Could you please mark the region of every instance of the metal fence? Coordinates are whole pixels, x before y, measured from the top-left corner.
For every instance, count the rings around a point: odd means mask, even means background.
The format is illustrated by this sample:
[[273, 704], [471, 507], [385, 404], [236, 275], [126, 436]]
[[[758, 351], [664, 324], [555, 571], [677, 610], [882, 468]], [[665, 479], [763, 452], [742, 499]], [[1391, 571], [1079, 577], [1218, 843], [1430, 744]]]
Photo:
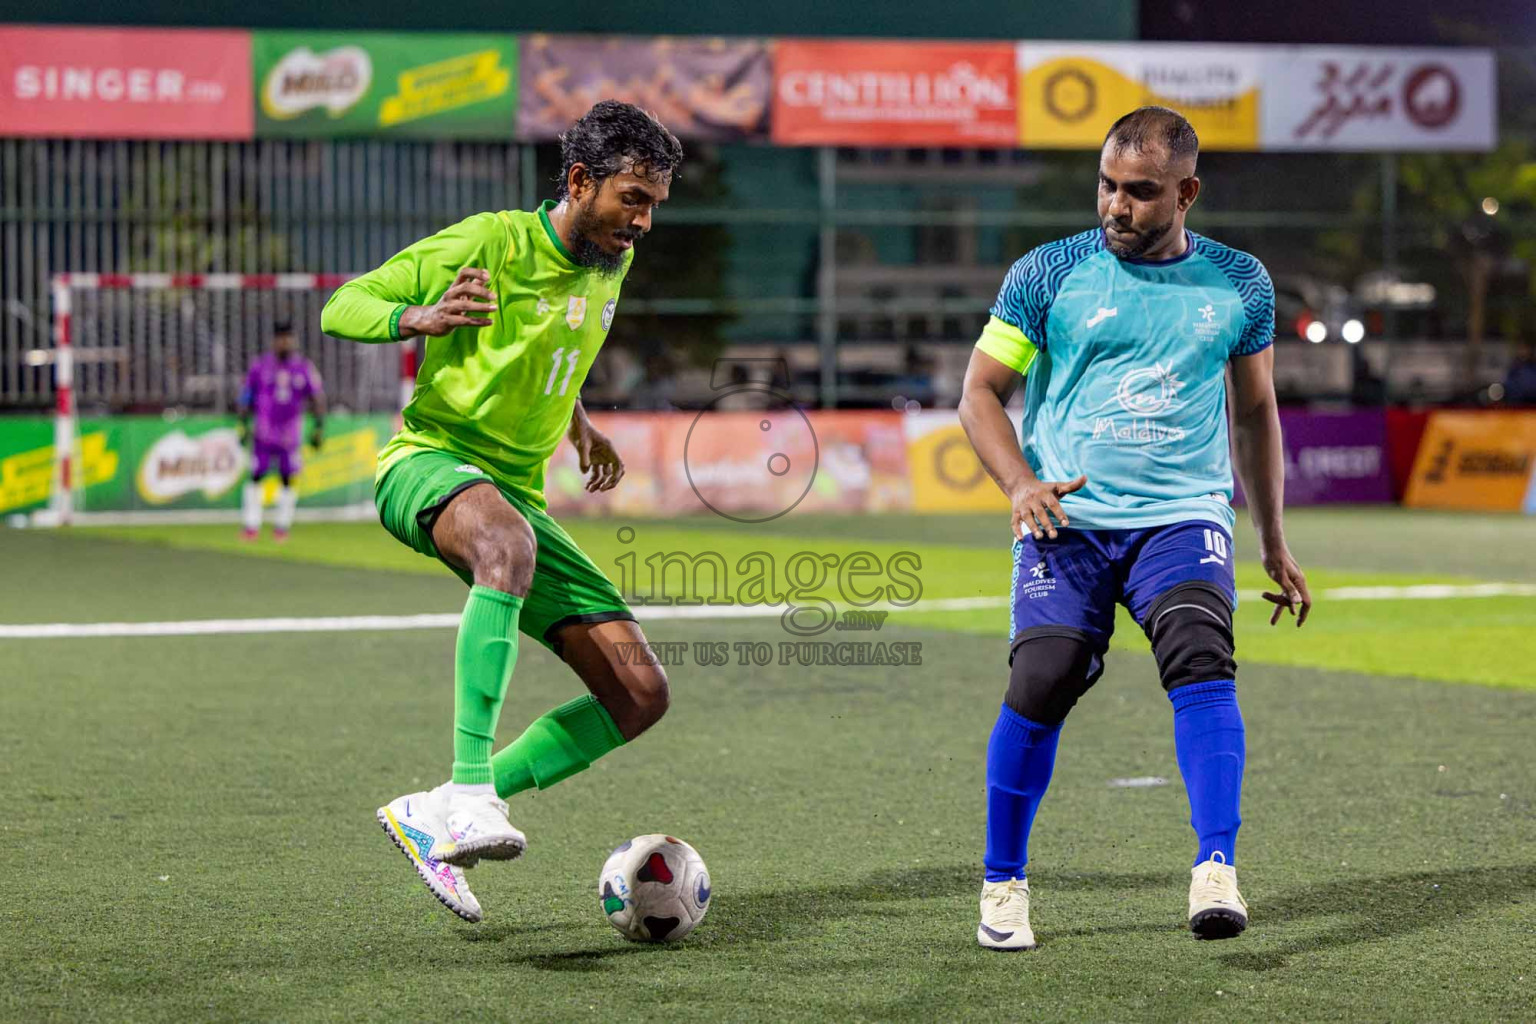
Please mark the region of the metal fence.
[[[49, 277], [56, 272], [274, 273], [287, 271], [346, 272], [370, 268], [418, 238], [476, 211], [515, 205], [520, 197], [522, 147], [500, 144], [297, 142], [218, 143], [56, 140], [3, 140], [0, 151], [0, 407], [31, 408], [49, 405], [52, 393]], [[77, 301], [78, 399], [83, 408], [129, 409], [184, 405], [217, 409], [233, 402], [244, 364], [265, 345], [274, 319], [291, 317], [338, 400], [359, 409], [387, 409], [398, 400], [395, 352], [321, 338], [317, 329], [322, 293], [204, 293], [168, 292], [87, 294]]]
[[[650, 392], [688, 368], [687, 351], [732, 344], [789, 356], [804, 400], [828, 407], [881, 397], [901, 380], [944, 363], [973, 341], [1008, 263], [1032, 245], [1091, 224], [1094, 156], [1086, 153], [944, 150], [849, 150], [696, 145], [625, 292], [627, 342], [680, 357], [644, 371]], [[54, 272], [343, 273], [370, 269], [410, 242], [476, 211], [534, 207], [558, 167], [554, 147], [490, 143], [363, 141], [158, 142], [0, 139], [0, 409], [42, 409], [52, 402], [49, 278]], [[1388, 315], [1369, 340], [1432, 339], [1443, 346], [1445, 396], [1487, 382], [1459, 356], [1464, 286], [1453, 243], [1464, 222], [1399, 188], [1398, 159], [1390, 154], [1293, 154], [1282, 157], [1216, 153], [1201, 158], [1209, 183], [1192, 225], [1262, 257], [1277, 279], [1347, 286], [1365, 271], [1386, 267], [1439, 288], [1439, 306], [1411, 318]], [[217, 411], [235, 401], [241, 371], [278, 317], [292, 317], [337, 400], [361, 411], [391, 408], [398, 399], [392, 355], [319, 336], [317, 314], [323, 295], [233, 294], [197, 297], [168, 293], [84, 297], [77, 321], [79, 402], [84, 410], [144, 410], [176, 405]], [[1490, 317], [1513, 322], [1528, 303], [1528, 289], [1506, 284], [1489, 295]], [[1525, 205], [1510, 201], [1496, 218], [1500, 229], [1520, 240], [1536, 226]], [[1291, 397], [1346, 394], [1328, 373], [1308, 373]], [[610, 388], [631, 402], [635, 383], [627, 377]], [[1295, 337], [1294, 316], [1285, 311], [1281, 337]], [[859, 395], [858, 373], [875, 375]], [[929, 400], [952, 401], [953, 387]], [[1500, 328], [1512, 340], [1522, 327]], [[696, 272], [707, 261], [721, 272]]]

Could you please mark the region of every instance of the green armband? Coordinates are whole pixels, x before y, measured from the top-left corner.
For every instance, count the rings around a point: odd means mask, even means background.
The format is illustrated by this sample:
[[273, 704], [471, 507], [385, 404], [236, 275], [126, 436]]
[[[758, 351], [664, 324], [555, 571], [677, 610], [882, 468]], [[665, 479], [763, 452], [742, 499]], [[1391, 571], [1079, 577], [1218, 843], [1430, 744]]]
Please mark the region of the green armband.
[[403, 339], [400, 333], [400, 322], [405, 311], [409, 308], [409, 304], [402, 304], [395, 308], [390, 317], [389, 322], [389, 335], [391, 340], [398, 341]]

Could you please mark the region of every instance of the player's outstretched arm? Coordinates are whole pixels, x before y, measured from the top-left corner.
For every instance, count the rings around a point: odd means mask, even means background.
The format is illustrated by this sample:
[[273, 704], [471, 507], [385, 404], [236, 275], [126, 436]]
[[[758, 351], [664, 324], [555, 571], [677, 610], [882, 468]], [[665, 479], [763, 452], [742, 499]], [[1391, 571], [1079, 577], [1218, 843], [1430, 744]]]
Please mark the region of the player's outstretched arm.
[[1273, 381], [1273, 347], [1267, 347], [1255, 354], [1235, 357], [1231, 360], [1234, 400], [1233, 418], [1235, 467], [1244, 488], [1252, 520], [1260, 542], [1261, 556], [1266, 572], [1278, 587], [1278, 593], [1263, 593], [1263, 597], [1274, 604], [1271, 626], [1288, 610], [1296, 617], [1298, 627], [1306, 621], [1312, 602], [1304, 574], [1287, 548], [1283, 527], [1284, 451]]
[[572, 418], [568, 432], [568, 438], [577, 452], [581, 472], [589, 474], [585, 488], [589, 494], [610, 490], [622, 479], [625, 471], [623, 462], [609, 438], [591, 424], [582, 404], [579, 399], [574, 405]]
[[1005, 407], [1022, 378], [1019, 371], [977, 348], [972, 351], [964, 382], [959, 409], [961, 422], [979, 459], [991, 477], [1009, 498], [1012, 506], [1012, 532], [1020, 540], [1027, 529], [1037, 539], [1057, 536], [1057, 524], [1068, 526], [1068, 519], [1059, 502], [1059, 497], [1077, 490], [1086, 483], [1086, 476], [1067, 482], [1040, 481], [1021, 452]]
[[461, 327], [482, 327], [492, 323], [486, 314], [495, 312], [492, 272], [506, 263], [508, 232], [497, 213], [478, 214], [411, 245], [374, 270], [340, 286], [322, 310], [322, 329], [333, 336], [368, 342], [397, 341], [420, 334], [439, 337]]

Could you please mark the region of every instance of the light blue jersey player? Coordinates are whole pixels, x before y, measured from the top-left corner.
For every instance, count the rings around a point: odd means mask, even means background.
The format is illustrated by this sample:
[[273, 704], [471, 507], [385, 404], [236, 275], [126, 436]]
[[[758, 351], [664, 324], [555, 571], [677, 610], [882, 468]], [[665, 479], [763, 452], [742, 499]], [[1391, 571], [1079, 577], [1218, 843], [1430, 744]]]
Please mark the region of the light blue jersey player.
[[[1283, 454], [1273, 383], [1274, 291], [1258, 259], [1184, 229], [1185, 216], [1199, 193], [1197, 137], [1186, 119], [1165, 107], [1143, 107], [1115, 122], [1100, 156], [1097, 229], [1035, 248], [1011, 268], [972, 356], [961, 401], [961, 418], [978, 456], [1011, 501], [1014, 535], [1009, 687], [988, 747], [988, 831], [978, 942], [999, 950], [1034, 948], [1025, 867], [1030, 826], [1051, 777], [1061, 722], [1101, 674], [1118, 604], [1125, 606], [1147, 634], [1174, 711], [1175, 746], [1198, 840], [1188, 908], [1190, 928], [1201, 939], [1239, 935], [1249, 920], [1233, 867], [1246, 739], [1235, 693], [1232, 439], [1266, 569], [1278, 585], [1272, 625], [1287, 608], [1301, 625], [1311, 607], [1304, 576], [1287, 549], [1282, 526]], [[1026, 386], [1022, 442], [1014, 436], [1004, 408], [1022, 379]], [[1234, 439], [1228, 436], [1227, 375], [1232, 377]]]

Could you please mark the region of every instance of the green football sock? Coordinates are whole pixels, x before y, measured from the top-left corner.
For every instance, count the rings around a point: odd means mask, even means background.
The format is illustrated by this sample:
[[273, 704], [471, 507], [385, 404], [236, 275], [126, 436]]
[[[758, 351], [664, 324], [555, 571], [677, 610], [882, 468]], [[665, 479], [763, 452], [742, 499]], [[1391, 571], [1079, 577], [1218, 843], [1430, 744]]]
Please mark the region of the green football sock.
[[452, 782], [460, 784], [489, 784], [492, 780], [491, 755], [496, 726], [515, 662], [518, 648], [518, 621], [523, 598], [478, 585], [472, 587], [460, 622], [456, 645], [454, 756]]
[[593, 696], [585, 695], [558, 707], [533, 722], [522, 735], [492, 758], [491, 763], [497, 794], [504, 799], [533, 787], [545, 789], [583, 770], [603, 755], [623, 745], [625, 741], [609, 714]]

